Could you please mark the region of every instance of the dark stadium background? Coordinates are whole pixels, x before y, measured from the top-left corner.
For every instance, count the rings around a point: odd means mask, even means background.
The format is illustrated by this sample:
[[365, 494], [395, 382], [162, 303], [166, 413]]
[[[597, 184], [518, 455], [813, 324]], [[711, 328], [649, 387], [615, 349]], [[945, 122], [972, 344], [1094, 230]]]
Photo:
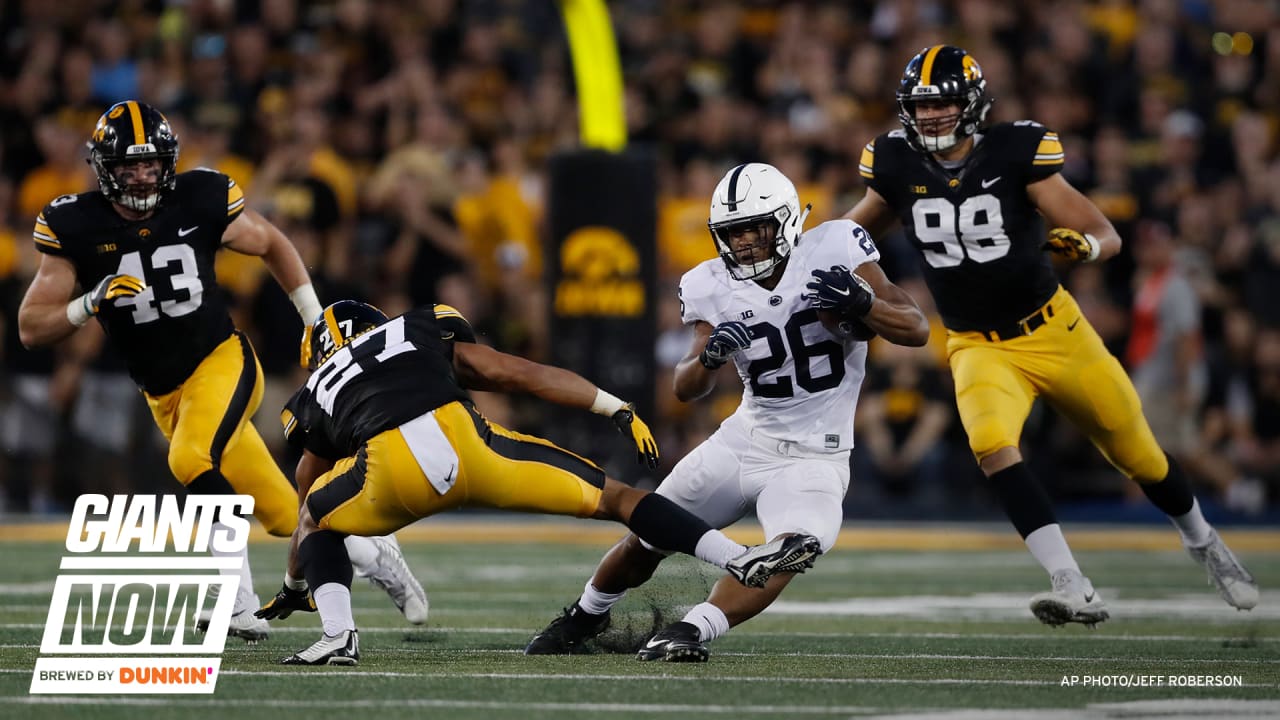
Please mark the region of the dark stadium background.
[[[182, 139], [181, 170], [205, 165], [230, 174], [245, 188], [250, 204], [283, 228], [309, 262], [322, 302], [356, 296], [394, 313], [431, 299], [457, 306], [493, 346], [542, 360], [567, 359], [609, 389], [630, 388], [662, 445], [665, 466], [653, 477], [638, 473], [606, 419], [585, 430], [523, 399], [479, 398], [490, 418], [515, 429], [551, 436], [604, 462], [633, 482], [652, 483], [735, 407], [740, 389], [725, 372], [714, 398], [683, 406], [670, 393], [670, 369], [689, 347], [674, 291], [681, 273], [713, 253], [705, 227], [708, 196], [720, 174], [740, 161], [763, 160], [783, 168], [814, 208], [809, 226], [846, 212], [864, 192], [856, 164], [864, 143], [897, 123], [893, 94], [902, 65], [920, 48], [941, 42], [963, 45], [987, 74], [996, 121], [1033, 118], [1060, 132], [1067, 154], [1065, 176], [1103, 208], [1127, 242], [1120, 258], [1064, 273], [1063, 280], [1118, 357], [1128, 359], [1136, 284], [1160, 254], [1172, 255], [1200, 302], [1200, 329], [1188, 342], [1203, 393], [1166, 388], [1171, 408], [1194, 422], [1195, 437], [1180, 449], [1211, 520], [1276, 524], [1280, 515], [1280, 10], [1265, 0], [1100, 2], [689, 2], [658, 0], [612, 3], [629, 141], [622, 169], [595, 182], [615, 192], [591, 195], [590, 175], [553, 185], [551, 168], [583, 167], [573, 69], [557, 4], [511, 0], [161, 1], [0, 1], [0, 318], [6, 334], [0, 361], [0, 510], [43, 514], [64, 511], [81, 491], [173, 491], [161, 441], [121, 365], [90, 331], [51, 351], [25, 352], [17, 341], [15, 311], [38, 260], [29, 236], [36, 213], [55, 195], [94, 188], [82, 145], [100, 112], [117, 99], [138, 98], [164, 110]], [[876, 424], [899, 440], [916, 428], [934, 437], [910, 463], [886, 463], [858, 450], [846, 509], [852, 519], [998, 519], [955, 417], [945, 362], [937, 345], [924, 351], [874, 347], [858, 429]], [[1160, 521], [1161, 516], [1073, 430], [1039, 407], [1027, 423], [1025, 454], [1059, 501], [1063, 520]], [[253, 338], [269, 382], [258, 425], [285, 463], [277, 411], [299, 380], [296, 313], [258, 261], [226, 253], [220, 271], [239, 323]], [[599, 271], [607, 282], [643, 284], [645, 311], [625, 319], [566, 317], [557, 299], [563, 280]], [[623, 224], [629, 249], [610, 245], [607, 232], [584, 239], [639, 259], [598, 269], [568, 261], [556, 224], [580, 220]], [[913, 257], [900, 235], [877, 238], [887, 272], [929, 306]]]

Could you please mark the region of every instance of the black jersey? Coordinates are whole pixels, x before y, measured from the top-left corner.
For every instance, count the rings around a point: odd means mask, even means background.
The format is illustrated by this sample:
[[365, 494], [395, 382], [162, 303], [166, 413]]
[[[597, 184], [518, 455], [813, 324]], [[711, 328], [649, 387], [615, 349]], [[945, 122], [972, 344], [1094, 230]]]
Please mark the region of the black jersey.
[[1056, 134], [1031, 121], [997, 124], [986, 130], [961, 166], [950, 169], [910, 146], [902, 129], [880, 135], [863, 150], [859, 173], [899, 216], [906, 234], [920, 253], [925, 279], [947, 328], [958, 331], [987, 331], [1023, 319], [1049, 300], [1059, 285], [1048, 256], [1040, 249], [1047, 235], [1040, 215], [1026, 194], [1026, 186], [1062, 170], [1064, 152]]
[[469, 324], [451, 306], [437, 305], [420, 307], [400, 315], [353, 339], [318, 366], [305, 385], [287, 403], [281, 417], [289, 444], [330, 460], [353, 456], [368, 439], [451, 402], [470, 398], [454, 377], [452, 361], [453, 342], [475, 340]]
[[133, 297], [116, 299], [96, 316], [113, 343], [123, 355], [131, 377], [149, 394], [160, 395], [175, 390], [216, 346], [234, 331], [224, 296], [216, 283], [214, 260], [226, 228], [244, 209], [244, 193], [229, 176], [212, 171], [198, 170], [178, 174], [174, 189], [166, 194], [151, 217], [133, 222], [120, 216], [100, 191], [61, 196], [50, 202], [37, 219], [33, 236], [38, 251], [65, 258], [73, 264], [80, 286], [89, 291], [104, 277], [115, 274], [128, 274], [142, 279], [147, 289]]

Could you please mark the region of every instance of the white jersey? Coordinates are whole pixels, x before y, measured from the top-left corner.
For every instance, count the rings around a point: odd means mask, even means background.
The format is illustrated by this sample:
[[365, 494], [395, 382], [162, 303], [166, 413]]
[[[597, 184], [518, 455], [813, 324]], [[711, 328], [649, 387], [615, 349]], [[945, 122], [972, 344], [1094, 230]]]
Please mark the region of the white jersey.
[[743, 400], [731, 419], [746, 423], [753, 433], [791, 442], [816, 452], [846, 452], [853, 447], [853, 418], [865, 369], [867, 343], [835, 336], [821, 324], [805, 290], [812, 271], [842, 265], [852, 270], [866, 262], [879, 260], [879, 253], [866, 230], [849, 219], [826, 222], [802, 234], [775, 289], [767, 290], [752, 280], [734, 280], [720, 258], [708, 260], [693, 268], [680, 279], [682, 321], [689, 326], [701, 320], [713, 325], [740, 320], [751, 330], [752, 344], [733, 358], [744, 387]]

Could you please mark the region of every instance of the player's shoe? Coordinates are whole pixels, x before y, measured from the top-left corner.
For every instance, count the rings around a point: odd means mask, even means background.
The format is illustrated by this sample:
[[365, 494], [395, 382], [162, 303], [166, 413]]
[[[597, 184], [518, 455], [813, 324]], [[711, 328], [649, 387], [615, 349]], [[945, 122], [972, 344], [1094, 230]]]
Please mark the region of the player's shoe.
[[583, 643], [603, 633], [610, 625], [610, 615], [608, 611], [598, 615], [587, 613], [576, 602], [571, 606], [564, 609], [561, 615], [552, 620], [547, 627], [531, 639], [524, 651], [526, 655], [557, 655], [572, 654], [580, 649]]
[[784, 572], [792, 572], [801, 573], [813, 566], [817, 556], [821, 554], [821, 544], [817, 537], [809, 535], [789, 535], [761, 545], [750, 547], [742, 554], [730, 560], [725, 569], [742, 584], [749, 587], [761, 587], [774, 575]]
[[668, 626], [656, 634], [638, 651], [637, 659], [642, 661], [691, 662], [706, 662], [709, 657], [709, 649], [701, 642], [698, 628], [690, 623], [681, 621]]
[[341, 631], [337, 636], [322, 635], [321, 639], [309, 647], [281, 660], [281, 665], [337, 665], [352, 666], [358, 664], [359, 656], [358, 632], [355, 630]]
[[1080, 623], [1091, 627], [1110, 618], [1105, 604], [1088, 579], [1077, 570], [1067, 569], [1055, 572], [1052, 576], [1053, 590], [1035, 595], [1030, 602], [1030, 609], [1041, 622], [1053, 626], [1060, 626], [1070, 622]]
[[1259, 591], [1255, 580], [1221, 539], [1217, 532], [1212, 530], [1209, 542], [1202, 546], [1192, 547], [1184, 544], [1192, 558], [1206, 569], [1210, 583], [1216, 586], [1223, 599], [1232, 606], [1241, 610], [1250, 610], [1257, 605], [1259, 598]]
[[[253, 608], [247, 608], [233, 614], [228, 625], [227, 636], [243, 639], [249, 644], [254, 644], [269, 637], [269, 625], [266, 620], [255, 617]], [[202, 633], [207, 632], [212, 616], [212, 610], [201, 610], [196, 616], [196, 629]]]
[[378, 549], [376, 568], [368, 577], [369, 582], [374, 586], [386, 592], [409, 623], [421, 625], [427, 622], [429, 607], [427, 594], [408, 566], [398, 546], [382, 537], [368, 537]]

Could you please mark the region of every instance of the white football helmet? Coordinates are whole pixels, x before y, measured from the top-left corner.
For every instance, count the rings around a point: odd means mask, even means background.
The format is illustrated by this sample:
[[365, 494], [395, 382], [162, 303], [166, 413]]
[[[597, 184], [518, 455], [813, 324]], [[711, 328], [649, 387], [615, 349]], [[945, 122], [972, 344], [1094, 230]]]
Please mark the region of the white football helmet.
[[[733, 277], [740, 280], [754, 279], [765, 275], [790, 254], [803, 230], [803, 224], [809, 208], [802, 213], [797, 192], [792, 182], [775, 167], [762, 163], [747, 163], [731, 169], [718, 184], [711, 200], [708, 226], [719, 254]], [[763, 222], [771, 223], [773, 235], [768, 256], [750, 263], [740, 262], [730, 242], [731, 231], [742, 226], [758, 225]]]

